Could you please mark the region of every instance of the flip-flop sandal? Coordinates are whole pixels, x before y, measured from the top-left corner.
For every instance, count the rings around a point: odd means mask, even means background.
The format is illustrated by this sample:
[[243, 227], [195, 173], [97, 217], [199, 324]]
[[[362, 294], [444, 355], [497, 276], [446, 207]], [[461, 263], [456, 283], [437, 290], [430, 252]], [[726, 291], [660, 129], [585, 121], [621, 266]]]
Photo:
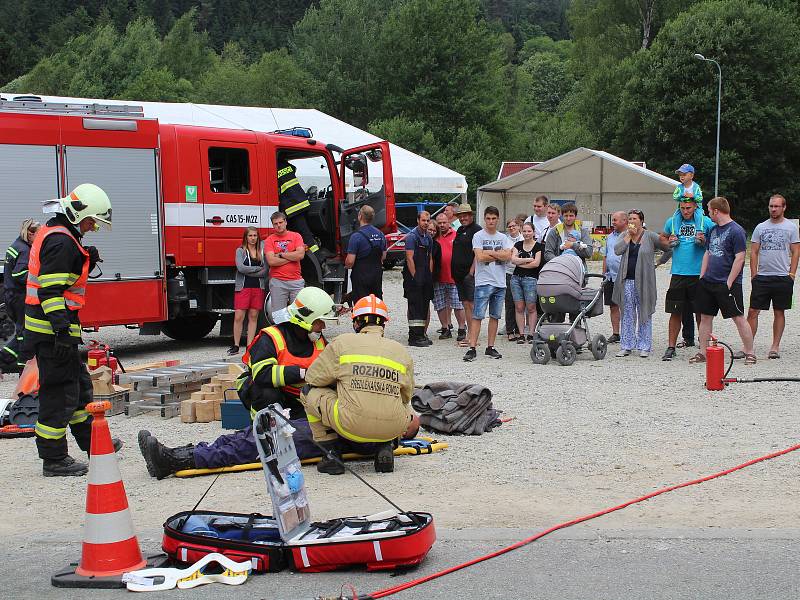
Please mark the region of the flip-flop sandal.
[[746, 354], [744, 364], [747, 365], [755, 365], [757, 362], [757, 358], [755, 354]]
[[706, 358], [705, 357], [702, 353], [699, 352], [693, 356], [689, 359], [689, 363], [692, 364], [704, 363], [706, 362]]
[[733, 359], [739, 360], [744, 359], [748, 356], [741, 350], [733, 353]]
[[771, 359], [779, 359], [781, 358], [779, 352], [775, 351], [770, 351], [768, 355], [768, 358]]

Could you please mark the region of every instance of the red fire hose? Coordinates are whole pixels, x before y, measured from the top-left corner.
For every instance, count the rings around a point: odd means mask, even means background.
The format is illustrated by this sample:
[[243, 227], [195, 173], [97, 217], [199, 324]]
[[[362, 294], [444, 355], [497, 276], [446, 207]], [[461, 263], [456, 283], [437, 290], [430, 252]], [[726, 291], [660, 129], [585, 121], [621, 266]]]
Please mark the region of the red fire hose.
[[709, 481], [729, 474], [761, 462], [781, 456], [800, 449], [800, 443], [786, 449], [762, 456], [725, 470], [686, 482], [666, 487], [607, 509], [567, 521], [551, 527], [530, 537], [491, 553], [429, 575], [388, 588], [377, 591], [367, 596], [352, 596], [363, 600], [377, 599], [386, 597], [479, 563], [505, 554], [536, 541], [553, 532], [618, 511], [634, 504], [640, 503], [665, 493]]

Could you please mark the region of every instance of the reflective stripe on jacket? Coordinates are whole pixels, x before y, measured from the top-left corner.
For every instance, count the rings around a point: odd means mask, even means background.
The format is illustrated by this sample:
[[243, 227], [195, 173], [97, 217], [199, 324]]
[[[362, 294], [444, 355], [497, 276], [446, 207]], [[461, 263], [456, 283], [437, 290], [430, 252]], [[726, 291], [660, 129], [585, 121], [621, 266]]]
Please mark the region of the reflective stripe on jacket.
[[[26, 304], [33, 305], [41, 304], [45, 314], [65, 307], [70, 310], [79, 310], [85, 305], [85, 291], [89, 270], [89, 254], [67, 228], [62, 226], [45, 226], [41, 227], [35, 236], [29, 259], [29, 269], [26, 290]], [[61, 233], [71, 238], [85, 258], [81, 274], [69, 273], [52, 273], [40, 274], [40, 255], [42, 244], [47, 237], [54, 233]], [[38, 294], [39, 288], [52, 286], [53, 285], [67, 285], [68, 287], [63, 294], [63, 298], [54, 298], [41, 303]]]
[[378, 326], [366, 326], [358, 333], [343, 334], [333, 340], [306, 372], [306, 383], [315, 387], [336, 387], [337, 399], [332, 412], [337, 431], [351, 441], [363, 443], [388, 441], [401, 435], [409, 423], [410, 401], [414, 386], [413, 361], [405, 348], [397, 342], [383, 337], [383, 328]]

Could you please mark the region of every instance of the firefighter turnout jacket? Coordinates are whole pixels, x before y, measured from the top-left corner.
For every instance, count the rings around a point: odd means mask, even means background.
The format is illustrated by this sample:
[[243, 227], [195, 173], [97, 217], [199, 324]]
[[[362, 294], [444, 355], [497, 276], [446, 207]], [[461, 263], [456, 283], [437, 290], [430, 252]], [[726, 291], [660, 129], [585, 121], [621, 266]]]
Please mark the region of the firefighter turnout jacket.
[[286, 214], [288, 220], [301, 213], [305, 212], [310, 207], [310, 203], [296, 175], [296, 168], [290, 163], [280, 158], [277, 163], [277, 174], [279, 190], [279, 202], [281, 210]]
[[31, 246], [19, 236], [6, 251], [4, 266], [4, 289], [7, 297], [9, 293], [14, 294], [24, 294], [26, 287], [26, 281], [28, 270], [29, 257]]
[[237, 379], [236, 384], [241, 401], [250, 411], [253, 417], [257, 411], [263, 409], [267, 403], [260, 400], [262, 390], [271, 389], [280, 391], [287, 399], [296, 401], [305, 382], [300, 369], [307, 369], [320, 356], [327, 343], [323, 336], [313, 343], [306, 330], [292, 323], [284, 322], [261, 330], [247, 349], [241, 361], [248, 367]]
[[[330, 435], [321, 434], [325, 429], [334, 431], [340, 436], [354, 442], [364, 443], [389, 441], [401, 435], [408, 425], [411, 413], [410, 401], [414, 385], [412, 359], [404, 347], [396, 341], [383, 337], [383, 327], [369, 324], [358, 333], [343, 334], [330, 343], [306, 372], [306, 383], [312, 386], [302, 397], [315, 441], [330, 439]], [[325, 388], [335, 388], [335, 392]]]
[[85, 292], [89, 269], [89, 255], [82, 245], [80, 233], [63, 215], [57, 215], [37, 231], [30, 252], [25, 304], [25, 337], [32, 344], [47, 340], [52, 341], [57, 332], [68, 332], [70, 341], [77, 346], [81, 340], [80, 322], [78, 313], [85, 303]]

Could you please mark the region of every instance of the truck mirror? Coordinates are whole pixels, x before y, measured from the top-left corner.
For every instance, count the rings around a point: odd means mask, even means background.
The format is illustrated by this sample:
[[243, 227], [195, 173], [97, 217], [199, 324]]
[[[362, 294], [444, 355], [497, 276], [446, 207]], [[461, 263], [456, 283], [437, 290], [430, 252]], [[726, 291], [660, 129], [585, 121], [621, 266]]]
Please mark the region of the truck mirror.
[[382, 159], [382, 150], [378, 148], [370, 150], [366, 154], [367, 158], [372, 162], [380, 162]]
[[353, 174], [354, 188], [364, 188], [368, 182], [368, 171], [367, 162], [362, 154], [351, 156], [346, 158], [346, 167], [352, 171]]

